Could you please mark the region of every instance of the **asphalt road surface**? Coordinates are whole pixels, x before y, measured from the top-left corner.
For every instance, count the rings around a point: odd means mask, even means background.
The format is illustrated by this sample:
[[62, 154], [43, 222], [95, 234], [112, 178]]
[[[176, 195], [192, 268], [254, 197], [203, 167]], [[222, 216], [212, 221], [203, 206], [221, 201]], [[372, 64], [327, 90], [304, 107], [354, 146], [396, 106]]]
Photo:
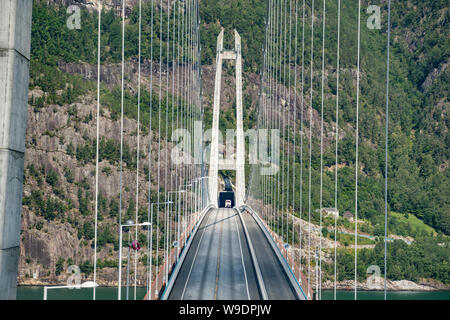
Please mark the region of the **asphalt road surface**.
[[251, 240], [256, 255], [263, 279], [268, 297], [269, 300], [293, 300], [297, 299], [280, 262], [263, 232], [252, 216], [245, 211], [242, 216]]
[[[194, 238], [168, 298], [170, 300], [260, 300], [261, 296], [252, 259], [239, 214], [235, 209], [222, 208], [210, 210], [205, 216]], [[296, 299], [287, 278], [272, 248], [254, 219], [246, 212], [243, 217], [258, 260], [269, 299]]]

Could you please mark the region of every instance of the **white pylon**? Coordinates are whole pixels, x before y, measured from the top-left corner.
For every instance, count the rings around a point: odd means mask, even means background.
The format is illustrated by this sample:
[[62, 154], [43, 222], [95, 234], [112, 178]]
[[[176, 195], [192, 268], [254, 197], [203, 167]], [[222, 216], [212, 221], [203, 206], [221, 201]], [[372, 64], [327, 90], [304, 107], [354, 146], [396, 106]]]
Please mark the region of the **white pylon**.
[[219, 151], [218, 153], [220, 100], [221, 88], [222, 64], [222, 60], [235, 60], [236, 78], [236, 117], [237, 121], [236, 126], [236, 153], [234, 170], [236, 170], [236, 206], [244, 205], [245, 193], [245, 157], [243, 124], [242, 93], [242, 67], [241, 44], [241, 39], [237, 31], [234, 29], [235, 37], [235, 50], [223, 50], [223, 41], [224, 29], [222, 28], [217, 40], [216, 65], [213, 118], [210, 157], [209, 178], [209, 189], [212, 203], [217, 203], [218, 189]]

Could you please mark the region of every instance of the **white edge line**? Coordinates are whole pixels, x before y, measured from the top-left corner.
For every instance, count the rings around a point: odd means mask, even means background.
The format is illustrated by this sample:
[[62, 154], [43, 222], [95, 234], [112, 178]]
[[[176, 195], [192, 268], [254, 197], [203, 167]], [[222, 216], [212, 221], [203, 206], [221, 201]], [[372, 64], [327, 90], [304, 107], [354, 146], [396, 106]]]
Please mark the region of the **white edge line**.
[[244, 205], [239, 208], [242, 209], [247, 209], [253, 216], [267, 238], [282, 265], [285, 272], [289, 279], [298, 298], [302, 300], [302, 298], [308, 299], [301, 286], [297, 280], [290, 267], [287, 261], [282, 254], [280, 250], [272, 238], [263, 224], [262, 225], [261, 219], [257, 213], [253, 209], [247, 205]]
[[242, 266], [243, 266], [245, 280], [246, 284], [246, 288], [247, 292], [248, 300], [251, 300], [249, 290], [247, 277], [245, 265], [244, 261], [243, 256], [242, 246], [240, 236], [239, 229], [236, 216], [234, 216], [234, 219], [237, 231], [239, 244], [241, 255]]
[[249, 249], [254, 266], [259, 287], [263, 300], [268, 300], [268, 296], [267, 293], [261, 272], [254, 250], [252, 243], [250, 238], [244, 221], [239, 210], [235, 208], [235, 209], [238, 213], [243, 227], [245, 236], [246, 236]]

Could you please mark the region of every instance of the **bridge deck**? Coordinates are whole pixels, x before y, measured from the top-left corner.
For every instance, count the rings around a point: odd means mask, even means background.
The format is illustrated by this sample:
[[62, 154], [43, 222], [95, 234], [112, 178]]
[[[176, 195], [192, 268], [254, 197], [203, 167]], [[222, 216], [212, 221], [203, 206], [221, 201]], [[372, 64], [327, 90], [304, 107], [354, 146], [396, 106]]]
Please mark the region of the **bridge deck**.
[[[254, 267], [239, 214], [235, 209], [211, 209], [204, 218], [181, 267], [168, 298], [170, 300], [260, 300], [261, 296]], [[292, 290], [281, 266], [276, 256], [258, 225], [250, 215], [244, 213], [243, 217], [261, 269], [269, 299], [296, 299]]]
[[257, 258], [269, 300], [293, 300], [297, 299], [280, 262], [263, 232], [252, 216], [246, 212], [242, 213], [242, 217], [246, 226]]

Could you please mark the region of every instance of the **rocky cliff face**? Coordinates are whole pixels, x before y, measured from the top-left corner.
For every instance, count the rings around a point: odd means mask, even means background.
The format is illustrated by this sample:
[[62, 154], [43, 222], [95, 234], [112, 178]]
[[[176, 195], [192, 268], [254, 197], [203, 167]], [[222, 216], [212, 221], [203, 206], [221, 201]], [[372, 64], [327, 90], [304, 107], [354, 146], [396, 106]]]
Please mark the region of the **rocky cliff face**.
[[[69, 265], [85, 266], [83, 276], [92, 277], [89, 267], [93, 256], [93, 228], [94, 222], [95, 152], [96, 123], [95, 118], [97, 101], [95, 91], [77, 98], [76, 103], [60, 105], [45, 105], [39, 108], [29, 104], [26, 142], [24, 200], [21, 236], [21, 254], [19, 266], [19, 284], [39, 284], [64, 282], [70, 276], [64, 273]], [[99, 245], [98, 256], [100, 262], [99, 282], [108, 285], [117, 284], [117, 269], [110, 267], [117, 265], [117, 255], [118, 229], [117, 225], [119, 185], [119, 173], [118, 150], [120, 138], [120, 121], [113, 119], [107, 105], [102, 105], [99, 134], [106, 143], [100, 146], [100, 152], [107, 153], [99, 163], [99, 240], [104, 242]], [[159, 166], [161, 186], [168, 185], [172, 181], [177, 185], [180, 181], [175, 180], [175, 171], [169, 169], [166, 177], [166, 149], [169, 158], [174, 144], [161, 140], [161, 159], [157, 157], [157, 132], [153, 131], [153, 142], [149, 153], [149, 139], [148, 130], [140, 138], [139, 195], [139, 217], [147, 221], [148, 181], [147, 170], [151, 161], [149, 173], [152, 178], [152, 198], [156, 192], [156, 179]], [[134, 219], [135, 212], [136, 176], [137, 120], [124, 117], [124, 150], [129, 152], [124, 154], [123, 189], [123, 215]], [[59, 67], [62, 71], [80, 76], [87, 80], [96, 79], [97, 67], [86, 64], [70, 64], [60, 61]], [[102, 68], [102, 82], [108, 88], [117, 87], [120, 82], [120, 66], [110, 65]], [[137, 68], [132, 60], [126, 69], [127, 87], [131, 92], [136, 91]], [[30, 102], [49, 94], [38, 88], [32, 88], [29, 93]], [[146, 276], [144, 263], [139, 262], [139, 284], [145, 284]], [[149, 64], [144, 63], [142, 87], [148, 85]], [[153, 66], [154, 72], [160, 67]], [[164, 66], [163, 73], [168, 74]]]
[[[93, 234], [95, 167], [92, 155], [96, 132], [95, 120], [96, 108], [96, 94], [93, 88], [89, 93], [78, 97], [75, 103], [58, 105], [48, 104], [37, 108], [30, 102], [28, 114], [27, 143], [25, 166], [24, 200], [21, 239], [21, 251], [19, 283], [24, 284], [63, 283], [70, 276], [64, 273], [70, 264], [83, 266], [83, 277], [92, 278], [88, 263], [93, 257]], [[117, 269], [111, 266], [117, 265], [117, 207], [119, 188], [119, 165], [113, 152], [100, 162], [100, 206], [99, 237], [103, 243], [99, 247], [98, 257], [101, 263], [98, 272], [99, 283], [106, 285], [116, 285]], [[138, 197], [140, 216], [146, 216], [146, 208], [148, 184], [145, 167], [150, 162], [153, 195], [157, 193], [156, 180], [158, 164], [161, 169], [161, 186], [176, 175], [171, 169], [165, 177], [166, 160], [164, 156], [167, 145], [169, 156], [173, 145], [162, 139], [161, 160], [156, 155], [157, 146], [154, 135], [151, 156], [148, 152], [149, 142], [148, 133], [143, 133], [141, 140], [141, 162], [139, 178], [140, 192]], [[135, 162], [137, 142], [136, 131], [138, 122], [126, 117], [124, 121], [125, 144], [129, 152], [129, 161], [125, 161], [123, 180], [124, 201], [123, 208], [124, 215], [134, 216], [136, 176]], [[116, 150], [120, 137], [120, 124], [111, 114], [109, 106], [102, 103], [100, 134], [107, 143], [101, 147]], [[243, 76], [244, 84], [243, 92], [245, 113], [256, 117], [260, 80], [258, 74], [246, 72]], [[157, 93], [160, 66], [162, 71], [161, 91], [166, 92], [167, 73], [173, 71], [172, 67], [154, 61], [144, 60], [142, 66], [142, 87], [148, 91], [150, 84], [149, 75], [152, 70], [154, 79], [153, 88]], [[235, 87], [234, 68], [230, 61], [223, 67], [221, 109], [232, 113], [235, 100]], [[115, 10], [117, 16], [121, 14], [122, 0], [36, 0], [50, 5], [59, 4], [66, 6], [74, 4], [95, 10], [102, 3], [106, 10]], [[97, 78], [97, 66], [82, 62], [70, 63], [60, 60], [57, 68], [67, 74], [80, 76], [84, 79], [95, 82]], [[203, 104], [205, 115], [210, 115], [213, 101], [215, 64], [202, 66]], [[113, 90], [121, 85], [121, 64], [101, 65], [102, 89]], [[137, 59], [130, 59], [125, 66], [126, 89], [132, 94], [137, 93]], [[294, 106], [285, 100], [286, 88], [279, 84], [274, 92], [279, 94], [275, 98], [277, 104], [286, 107], [284, 114], [281, 107], [274, 112], [272, 116], [280, 118], [294, 113]], [[421, 86], [425, 92], [441, 77], [448, 72], [448, 60], [442, 62], [428, 74]], [[317, 137], [320, 131], [320, 114], [306, 103], [303, 108], [297, 105], [297, 120], [302, 112], [305, 117], [312, 111], [313, 119], [312, 123], [313, 135]], [[324, 145], [334, 143], [335, 123], [324, 122]], [[182, 85], [186, 68], [180, 66], [180, 84], [168, 89], [173, 95], [185, 95], [186, 87]], [[412, 33], [405, 36], [410, 52], [414, 51], [420, 44], [420, 37]], [[30, 89], [30, 100], [51, 94], [38, 87]], [[313, 247], [318, 246], [320, 239], [316, 226], [311, 226], [311, 239]], [[138, 283], [145, 284], [145, 265], [139, 261]], [[390, 289], [412, 288], [411, 283], [389, 283]], [[129, 15], [139, 0], [127, 0], [125, 15]], [[342, 69], [341, 74], [356, 79], [356, 70]], [[334, 243], [324, 239], [323, 247], [330, 250]], [[345, 125], [349, 132], [354, 132], [352, 124], [348, 121]], [[303, 221], [304, 235], [309, 233], [308, 225]], [[331, 70], [326, 72], [327, 77], [336, 77]], [[340, 139], [344, 138], [345, 131], [340, 129]], [[439, 286], [424, 282], [423, 285], [434, 287]], [[316, 70], [315, 78], [320, 78], [320, 71]], [[330, 256], [324, 255], [325, 261], [330, 262]], [[308, 251], [303, 251], [302, 256], [308, 255]], [[334, 171], [333, 166], [324, 169]], [[303, 130], [309, 131], [308, 123]], [[343, 283], [342, 288], [352, 284]], [[145, 4], [150, 0], [141, 0]], [[56, 92], [59, 96], [65, 92]], [[366, 77], [363, 69], [362, 78]], [[294, 223], [299, 227], [299, 220]]]
[[[91, 145], [95, 138], [96, 128], [94, 120], [78, 121], [82, 118], [89, 119], [89, 114], [95, 114], [96, 102], [92, 95], [81, 97], [80, 102], [65, 106], [51, 105], [34, 112], [33, 108], [29, 107], [27, 134], [27, 147], [25, 159], [25, 172], [24, 199], [32, 197], [38, 191], [42, 192], [43, 204], [42, 213], [31, 203], [23, 207], [21, 239], [21, 253], [19, 283], [26, 283], [54, 283], [68, 276], [56, 277], [57, 262], [62, 258], [66, 267], [70, 264], [80, 265], [86, 261], [93, 261], [92, 235], [91, 228], [94, 222], [93, 197], [95, 182], [95, 164], [91, 162], [83, 163], [77, 160], [76, 151], [87, 144]], [[119, 191], [119, 169], [117, 163], [111, 164], [107, 159], [99, 163], [99, 192], [107, 203], [111, 203], [111, 199], [116, 198]], [[124, 194], [124, 211], [128, 207], [135, 196], [136, 184], [136, 169], [125, 165], [123, 176]], [[109, 113], [105, 111], [101, 120], [100, 135], [106, 139], [117, 141], [120, 135], [120, 122], [110, 120]], [[117, 241], [117, 218], [106, 209], [99, 209], [102, 216], [99, 225], [99, 231], [108, 229]], [[137, 128], [136, 120], [124, 119], [125, 135], [124, 142], [135, 153], [137, 139], [129, 133]], [[105, 243], [98, 252], [98, 259], [117, 261], [113, 243]], [[139, 202], [144, 205], [147, 201], [146, 178], [141, 166], [139, 178], [140, 189]], [[141, 163], [148, 164], [148, 139], [142, 138]], [[51, 199], [62, 206], [55, 218], [48, 218], [53, 211], [50, 207]], [[164, 161], [160, 161], [162, 185], [166, 179]], [[80, 213], [81, 201], [87, 202], [86, 212]], [[156, 166], [152, 166], [150, 175], [157, 176]], [[158, 161], [153, 151], [152, 162], [157, 165]], [[29, 95], [42, 94], [34, 89]], [[111, 276], [107, 274], [104, 282]], [[49, 174], [55, 178], [48, 179]], [[164, 155], [165, 142], [162, 151]], [[69, 258], [73, 263], [67, 263]]]
[[[31, 101], [50, 94], [37, 87], [30, 89], [26, 145], [24, 199], [21, 239], [21, 254], [19, 266], [19, 284], [62, 283], [70, 276], [64, 272], [70, 264], [82, 266], [83, 277], [92, 277], [95, 170], [94, 158], [96, 130], [96, 94], [95, 89], [77, 99], [75, 103], [59, 105], [45, 105], [37, 109]], [[118, 241], [117, 212], [119, 189], [119, 165], [118, 160], [106, 157], [99, 164], [99, 183], [100, 205], [99, 238], [103, 239], [97, 253], [99, 261], [98, 282], [107, 285], [116, 285], [117, 273], [117, 245]], [[165, 177], [165, 150], [167, 145], [169, 157], [173, 145], [162, 139], [161, 159], [157, 158], [157, 136], [154, 130], [151, 158], [148, 149], [150, 143], [148, 133], [143, 133], [140, 143], [141, 151], [139, 174], [140, 191], [138, 198], [140, 216], [146, 216], [146, 209], [148, 184], [146, 170], [150, 161], [153, 197], [156, 192], [157, 167], [160, 166], [161, 186], [175, 177], [176, 173], [170, 169]], [[133, 218], [135, 213], [136, 170], [135, 166], [137, 142], [137, 121], [124, 117], [124, 143], [129, 152], [130, 161], [124, 163], [123, 184], [123, 213]], [[120, 138], [120, 122], [111, 115], [110, 107], [102, 102], [99, 134], [107, 143], [99, 148], [109, 147], [117, 151]], [[150, 90], [150, 72], [153, 73], [153, 91], [159, 92], [159, 71], [161, 67], [161, 91], [166, 92], [167, 75], [172, 74], [174, 66], [159, 65], [158, 61], [144, 60], [141, 68], [143, 90]], [[223, 111], [233, 112], [235, 101], [235, 77], [233, 63], [227, 62], [223, 68], [221, 106]], [[259, 96], [259, 75], [245, 72], [243, 92], [245, 114], [255, 117]], [[62, 72], [95, 82], [97, 78], [97, 66], [82, 62], [70, 63], [60, 60], [57, 67]], [[206, 114], [212, 114], [215, 68], [215, 64], [202, 66], [203, 106]], [[104, 90], [113, 90], [121, 86], [121, 64], [116, 64], [101, 65], [100, 76]], [[125, 63], [125, 87], [132, 95], [137, 93], [138, 60], [133, 58]], [[187, 88], [183, 85], [186, 66], [177, 66], [180, 77], [174, 88], [169, 88], [170, 94], [185, 95]], [[42, 0], [48, 4], [79, 5], [96, 8], [100, 1]], [[282, 94], [287, 89], [278, 84], [276, 99], [287, 108], [288, 114], [294, 113], [294, 104], [288, 105]], [[334, 124], [325, 122], [325, 144], [333, 140]], [[138, 270], [138, 282], [145, 285], [145, 264], [140, 260]], [[320, 116], [313, 108], [313, 129], [316, 134], [320, 129]], [[118, 9], [122, 1], [104, 0], [105, 9]], [[310, 113], [310, 107], [306, 104], [303, 109], [297, 106], [297, 118]], [[126, 1], [128, 14], [138, 0]], [[275, 115], [280, 118], [284, 115], [278, 110]], [[61, 96], [66, 92], [56, 92]]]
[[[49, 94], [38, 87], [30, 89], [26, 143], [24, 200], [21, 239], [21, 254], [19, 266], [19, 284], [54, 284], [64, 282], [70, 277], [65, 271], [69, 265], [85, 266], [83, 277], [92, 278], [92, 272], [88, 272], [93, 255], [94, 196], [95, 186], [95, 164], [93, 156], [96, 133], [96, 92], [92, 91], [77, 98], [75, 103], [59, 105], [51, 104], [37, 108], [31, 102]], [[117, 269], [111, 266], [117, 265], [117, 244], [118, 240], [117, 213], [112, 207], [117, 207], [119, 191], [119, 160], [106, 156], [99, 162], [99, 193], [101, 198], [99, 208], [99, 238], [104, 235], [106, 243], [99, 245], [98, 258], [105, 266], [100, 266], [98, 273], [99, 284], [116, 285]], [[161, 186], [175, 178], [176, 171], [168, 170], [168, 177], [165, 176], [166, 163], [165, 159], [166, 143], [164, 136], [161, 142], [161, 160], [157, 156], [157, 131], [153, 127], [153, 140], [150, 160], [148, 132], [141, 133], [139, 180], [139, 213], [146, 216], [146, 209], [148, 184], [146, 170], [150, 161], [150, 171], [153, 196], [156, 192], [157, 167], [160, 167]], [[123, 183], [123, 207], [124, 215], [129, 213], [134, 218], [136, 174], [137, 120], [124, 117], [124, 146], [128, 149], [130, 160], [124, 162]], [[100, 151], [117, 152], [120, 135], [120, 121], [113, 119], [108, 105], [102, 105], [99, 133], [101, 138], [112, 145], [112, 150], [105, 151], [107, 144], [100, 146]], [[61, 60], [57, 67], [62, 71], [94, 82], [97, 77], [97, 66], [84, 63], [67, 63]], [[112, 64], [101, 67], [102, 86], [109, 90], [119, 87], [121, 82], [121, 64]], [[150, 84], [150, 69], [153, 73], [155, 93], [159, 91], [159, 63], [144, 61], [142, 65], [142, 89], [148, 91]], [[209, 112], [212, 99], [214, 70], [213, 66], [205, 66], [203, 75], [204, 85], [204, 107]], [[137, 60], [129, 60], [125, 66], [126, 89], [133, 93], [137, 93]], [[244, 94], [250, 96], [248, 108], [254, 111], [257, 101], [257, 75], [250, 75]], [[223, 100], [223, 109], [230, 109], [234, 101], [233, 75], [225, 75], [222, 80], [227, 83]], [[182, 86], [185, 67], [180, 66], [180, 85], [169, 89], [173, 94], [185, 94], [186, 88]], [[139, 261], [138, 282], [144, 286], [146, 280], [145, 265]], [[167, 66], [161, 65], [162, 92], [166, 92]], [[167, 151], [170, 158], [173, 144], [169, 142]], [[56, 92], [59, 96], [65, 92]]]
[[[96, 136], [96, 95], [94, 91], [79, 97], [75, 103], [63, 105], [47, 105], [39, 109], [29, 104], [26, 145], [24, 199], [21, 239], [21, 254], [19, 266], [19, 284], [53, 284], [65, 282], [70, 275], [65, 273], [70, 264], [84, 266], [83, 277], [92, 279], [92, 272], [88, 271], [90, 266], [92, 271], [94, 208], [95, 166], [94, 158], [85, 159], [82, 155], [86, 150], [93, 150]], [[100, 207], [99, 235], [109, 239], [99, 247], [98, 256], [99, 263], [98, 281], [104, 285], [117, 285], [117, 212], [112, 212], [113, 201], [118, 202], [119, 186], [119, 163], [111, 159], [103, 159], [99, 164], [99, 191], [102, 203]], [[148, 146], [150, 141], [146, 132], [140, 140], [141, 152], [139, 182], [139, 212], [146, 215], [148, 181], [144, 168], [149, 162]], [[134, 216], [136, 181], [136, 168], [125, 162], [123, 177], [123, 212], [129, 212]], [[156, 192], [157, 167], [160, 166], [161, 185], [165, 185], [166, 179], [174, 178], [175, 172], [169, 170], [169, 176], [165, 177], [165, 155], [166, 141], [162, 140], [161, 159], [157, 159], [157, 132], [154, 131], [151, 158], [152, 190]], [[120, 122], [112, 118], [108, 106], [102, 105], [99, 133], [102, 138], [117, 144], [120, 140]], [[97, 79], [97, 66], [84, 63], [67, 63], [61, 60], [57, 67], [62, 71], [92, 81]], [[246, 112], [254, 112], [257, 105], [259, 78], [256, 74], [245, 74], [244, 96], [247, 96]], [[204, 112], [211, 112], [213, 99], [215, 66], [203, 66]], [[102, 85], [111, 90], [118, 87], [121, 82], [121, 67], [118, 63], [101, 67]], [[124, 144], [135, 159], [137, 143], [137, 121], [124, 117]], [[222, 109], [227, 110], [234, 106], [234, 73], [224, 73], [223, 82]], [[125, 70], [126, 88], [131, 92], [137, 92], [137, 60], [127, 61]], [[152, 69], [154, 79], [159, 79], [159, 66], [157, 62], [144, 61], [142, 68], [142, 87], [148, 91]], [[146, 267], [140, 260], [138, 270], [138, 283], [145, 286], [146, 276]], [[32, 88], [29, 93], [30, 101], [49, 94], [38, 88]], [[162, 91], [166, 90], [167, 65], [162, 65]], [[185, 88], [176, 86], [176, 91], [170, 88], [171, 93], [182, 94]], [[314, 109], [314, 121], [319, 129], [319, 119]], [[173, 146], [169, 142], [168, 151], [169, 157]], [[158, 92], [158, 80], [153, 85]], [[142, 259], [145, 253], [139, 254]]]
[[[417, 283], [411, 281], [405, 280], [399, 280], [395, 281], [391, 280], [387, 280], [386, 284], [387, 290], [392, 291], [425, 291], [444, 290], [448, 290], [448, 286], [444, 285], [437, 281], [431, 281], [426, 279], [422, 279]], [[357, 282], [357, 290], [368, 291], [380, 291], [384, 290], [384, 278], [375, 276], [369, 280], [365, 282]], [[338, 282], [336, 286], [337, 290], [354, 290], [354, 280], [348, 280], [344, 281]], [[334, 289], [334, 281], [326, 280], [322, 285], [322, 289]]]
[[[93, 9], [97, 10], [101, 5], [106, 10], [114, 10], [118, 15], [122, 15], [122, 7], [125, 3], [125, 16], [128, 17], [131, 13], [133, 9], [139, 2], [139, 0], [82, 0], [37, 0], [37, 2], [44, 3], [48, 5], [62, 5], [68, 7], [74, 5], [81, 7], [85, 7], [89, 9]], [[142, 6], [151, 1], [152, 0], [141, 0]], [[161, 3], [159, 1], [155, 3], [155, 7], [161, 7]], [[166, 9], [167, 5], [167, 0], [162, 5], [163, 9]], [[171, 5], [175, 1], [171, 0]]]

